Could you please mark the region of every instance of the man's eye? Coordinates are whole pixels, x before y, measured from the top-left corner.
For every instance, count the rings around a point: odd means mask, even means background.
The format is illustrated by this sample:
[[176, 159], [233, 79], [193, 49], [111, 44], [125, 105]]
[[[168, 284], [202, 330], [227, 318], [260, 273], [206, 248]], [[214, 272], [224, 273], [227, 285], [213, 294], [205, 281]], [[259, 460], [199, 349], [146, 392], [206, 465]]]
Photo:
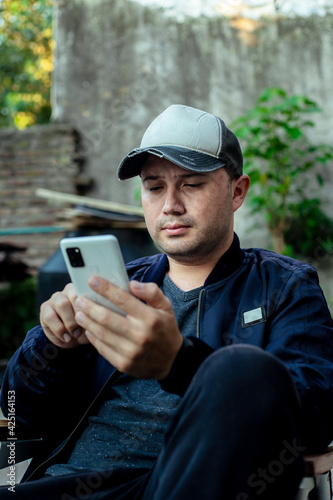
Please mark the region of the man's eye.
[[198, 188], [203, 184], [201, 183], [192, 184], [192, 182], [190, 185], [189, 183], [185, 185], [187, 187], [194, 188]]
[[156, 192], [162, 188], [159, 186], [154, 186], [152, 187], [148, 187], [148, 191], [151, 192]]

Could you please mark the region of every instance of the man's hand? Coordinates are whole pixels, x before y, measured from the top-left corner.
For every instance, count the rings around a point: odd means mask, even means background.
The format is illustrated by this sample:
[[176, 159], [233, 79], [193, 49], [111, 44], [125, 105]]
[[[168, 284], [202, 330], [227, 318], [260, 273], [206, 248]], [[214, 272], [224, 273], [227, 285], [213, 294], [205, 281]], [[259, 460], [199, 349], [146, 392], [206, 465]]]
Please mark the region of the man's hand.
[[120, 371], [139, 378], [146, 378], [163, 379], [169, 374], [170, 370], [183, 341], [170, 301], [164, 295], [157, 285], [152, 283], [130, 282], [130, 294], [100, 277], [93, 277], [88, 284], [95, 291], [110, 300], [126, 314], [125, 317], [91, 301], [81, 297], [76, 300], [75, 307], [78, 311], [75, 316], [75, 320], [86, 332], [86, 336], [102, 356]]
[[42, 304], [40, 311], [40, 322], [45, 334], [52, 343], [59, 347], [66, 348], [72, 348], [82, 344], [86, 344], [89, 342], [85, 335], [84, 330], [75, 322], [75, 303], [77, 296], [73, 285], [68, 283], [62, 292], [57, 292], [51, 296], [49, 300]]

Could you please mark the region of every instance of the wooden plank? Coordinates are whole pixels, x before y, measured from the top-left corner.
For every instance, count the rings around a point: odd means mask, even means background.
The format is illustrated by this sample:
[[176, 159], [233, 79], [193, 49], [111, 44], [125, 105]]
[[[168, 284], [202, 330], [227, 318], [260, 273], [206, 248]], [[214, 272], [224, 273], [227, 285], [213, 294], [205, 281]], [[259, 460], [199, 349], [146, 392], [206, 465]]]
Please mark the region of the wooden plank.
[[36, 196], [47, 199], [66, 203], [75, 204], [79, 204], [107, 210], [114, 212], [118, 212], [123, 214], [127, 214], [138, 215], [143, 216], [143, 211], [141, 207], [129, 205], [122, 204], [88, 197], [54, 191], [42, 188], [40, 188], [35, 191]]

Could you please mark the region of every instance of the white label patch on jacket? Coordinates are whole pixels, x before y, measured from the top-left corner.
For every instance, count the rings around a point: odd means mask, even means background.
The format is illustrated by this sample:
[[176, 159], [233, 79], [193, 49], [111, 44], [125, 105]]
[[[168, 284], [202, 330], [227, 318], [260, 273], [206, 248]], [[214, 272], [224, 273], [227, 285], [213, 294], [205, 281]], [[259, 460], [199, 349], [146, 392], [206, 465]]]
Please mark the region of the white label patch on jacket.
[[254, 309], [248, 311], [242, 312], [242, 326], [245, 327], [251, 326], [262, 323], [266, 321], [266, 314], [264, 306], [261, 306]]

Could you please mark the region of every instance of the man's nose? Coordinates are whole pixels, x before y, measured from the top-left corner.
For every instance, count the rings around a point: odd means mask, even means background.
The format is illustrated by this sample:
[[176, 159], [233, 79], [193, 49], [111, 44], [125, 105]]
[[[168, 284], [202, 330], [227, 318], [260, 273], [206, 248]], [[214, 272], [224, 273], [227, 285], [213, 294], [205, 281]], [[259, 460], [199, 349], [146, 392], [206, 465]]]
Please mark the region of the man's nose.
[[163, 209], [164, 214], [170, 214], [174, 213], [183, 214], [185, 210], [184, 204], [183, 204], [180, 193], [177, 190], [173, 189], [167, 192]]

